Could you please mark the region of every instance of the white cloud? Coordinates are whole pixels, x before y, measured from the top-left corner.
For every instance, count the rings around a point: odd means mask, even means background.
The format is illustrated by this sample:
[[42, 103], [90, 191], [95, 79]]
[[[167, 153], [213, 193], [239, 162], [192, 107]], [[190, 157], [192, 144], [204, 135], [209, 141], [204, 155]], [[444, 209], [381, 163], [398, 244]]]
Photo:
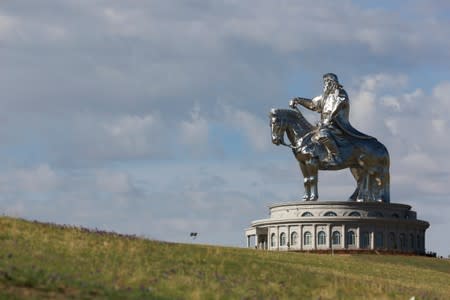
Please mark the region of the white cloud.
[[373, 74], [367, 75], [362, 77], [361, 81], [359, 84], [361, 90], [372, 92], [376, 90], [383, 90], [389, 88], [394, 88], [398, 90], [405, 87], [408, 83], [408, 79], [406, 75], [400, 74], [396, 75], [390, 74], [381, 73], [377, 74]]
[[397, 120], [393, 119], [386, 119], [384, 123], [385, 125], [388, 129], [392, 135], [397, 136], [399, 133], [399, 126]]
[[13, 17], [5, 15], [0, 14], [0, 39], [5, 39], [9, 37], [14, 33], [14, 29], [15, 29], [18, 23], [17, 19]]
[[386, 96], [382, 98], [382, 103], [386, 106], [394, 110], [399, 111], [401, 110], [401, 107], [399, 102], [397, 98], [392, 96]]
[[162, 141], [160, 138], [161, 137], [162, 121], [155, 113], [143, 116], [138, 116], [126, 115], [102, 124], [106, 134], [105, 138], [107, 143], [103, 145], [102, 150], [116, 152], [116, 155], [142, 157], [148, 156], [149, 157], [160, 149]]
[[[382, 104], [388, 109], [389, 113], [402, 114], [404, 115], [412, 113], [418, 113], [418, 107], [423, 106], [425, 101], [426, 97], [430, 97], [424, 93], [421, 89], [417, 89], [413, 91], [401, 94], [397, 94], [397, 91], [395, 96], [391, 94], [379, 95]], [[401, 90], [401, 86], [399, 89]]]
[[108, 21], [119, 25], [123, 25], [124, 22], [127, 21], [127, 17], [122, 13], [115, 9], [110, 7], [104, 9], [104, 15]]
[[114, 172], [101, 170], [96, 173], [95, 182], [96, 180], [96, 186], [99, 190], [115, 194], [125, 194], [131, 192], [133, 188], [131, 180], [128, 174], [120, 172]]
[[442, 103], [446, 103], [449, 101], [445, 101], [446, 99], [450, 97], [450, 82], [446, 81], [440, 83], [433, 88], [433, 96], [440, 101], [442, 101]]
[[61, 41], [67, 38], [68, 34], [65, 28], [55, 25], [51, 25], [53, 26], [49, 26], [44, 30], [46, 30], [46, 34], [50, 40], [55, 41]]
[[433, 132], [434, 133], [438, 135], [444, 136], [444, 135], [448, 134], [449, 130], [448, 120], [442, 119], [434, 119], [430, 122], [432, 122], [432, 126]]
[[224, 110], [225, 120], [229, 126], [233, 127], [237, 130], [242, 132], [245, 136], [249, 142], [249, 146], [255, 151], [261, 152], [262, 151], [267, 151], [271, 145], [268, 132], [268, 119], [266, 120], [249, 112], [244, 110], [234, 109], [230, 107], [224, 106], [223, 108]]
[[13, 36], [17, 34], [17, 30], [20, 23], [18, 18], [11, 16], [10, 16], [3, 14], [0, 10], [0, 41], [4, 41], [13, 38]]
[[156, 126], [159, 126], [158, 122], [158, 118], [152, 115], [147, 115], [143, 117], [137, 116], [125, 116], [113, 121], [109, 124], [104, 125], [105, 130], [114, 138], [119, 140], [123, 140], [130, 136], [130, 141], [125, 141], [125, 144], [140, 144], [145, 135], [146, 132]]
[[433, 158], [430, 154], [418, 152], [413, 152], [400, 160], [400, 164], [405, 167], [408, 171], [414, 171], [415, 173], [419, 172], [423, 173], [424, 172], [431, 172], [440, 170], [440, 166]]
[[376, 115], [376, 96], [373, 92], [364, 90], [360, 90], [360, 91], [352, 96], [353, 100], [351, 98], [351, 104], [352, 120], [357, 127], [361, 128], [361, 130], [366, 130], [374, 127], [374, 121], [373, 119]]
[[405, 77], [401, 75], [397, 76], [393, 76], [389, 74], [383, 74], [373, 74], [362, 77], [357, 83], [358, 88], [354, 90], [349, 90], [351, 105], [351, 118], [357, 126], [364, 130], [375, 127], [377, 115], [378, 107], [381, 103], [380, 102], [378, 93], [385, 89], [395, 85], [395, 83], [400, 84], [404, 84], [406, 81]]
[[207, 120], [201, 116], [198, 106], [195, 106], [191, 114], [191, 120], [182, 121], [180, 124], [180, 138], [181, 142], [188, 146], [188, 147], [195, 155], [199, 155], [204, 154], [208, 148], [208, 142], [209, 126]]
[[437, 103], [433, 109], [434, 113], [449, 113], [450, 111], [450, 81], [445, 81], [438, 84], [438, 85], [434, 87], [432, 92], [432, 96], [436, 99]]
[[15, 191], [17, 190], [28, 193], [50, 192], [56, 188], [57, 188], [60, 183], [59, 177], [53, 169], [49, 165], [43, 164], [29, 168], [23, 168], [6, 171], [0, 174], [0, 187], [2, 191], [7, 192]]
[[5, 206], [7, 207], [1, 207], [0, 205], [0, 209], [4, 211], [4, 215], [5, 214], [8, 216], [18, 217], [22, 217], [23, 216], [25, 211], [26, 211], [24, 202], [20, 201], [16, 201], [10, 205]]

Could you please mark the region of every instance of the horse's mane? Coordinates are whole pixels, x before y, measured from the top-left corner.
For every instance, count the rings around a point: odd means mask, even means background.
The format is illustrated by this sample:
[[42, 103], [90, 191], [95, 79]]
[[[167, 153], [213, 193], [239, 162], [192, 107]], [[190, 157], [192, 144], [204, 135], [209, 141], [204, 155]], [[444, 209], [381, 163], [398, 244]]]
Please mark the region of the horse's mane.
[[287, 122], [298, 124], [301, 128], [307, 132], [308, 132], [314, 129], [314, 126], [302, 115], [300, 111], [295, 110], [291, 109], [283, 109], [280, 108], [276, 109], [271, 109], [271, 115], [275, 116], [278, 118], [283, 119]]

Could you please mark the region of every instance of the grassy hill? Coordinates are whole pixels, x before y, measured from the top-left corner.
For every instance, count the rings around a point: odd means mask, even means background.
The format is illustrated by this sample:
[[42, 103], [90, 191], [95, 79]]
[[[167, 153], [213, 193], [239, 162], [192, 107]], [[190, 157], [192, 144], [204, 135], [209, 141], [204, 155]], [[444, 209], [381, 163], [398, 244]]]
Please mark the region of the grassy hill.
[[0, 299], [65, 299], [69, 298], [130, 299], [350, 299], [411, 299], [450, 299], [450, 261], [435, 258], [404, 256], [353, 255], [326, 255], [299, 253], [275, 253], [258, 250], [158, 242], [127, 236], [78, 228], [45, 224], [0, 216]]

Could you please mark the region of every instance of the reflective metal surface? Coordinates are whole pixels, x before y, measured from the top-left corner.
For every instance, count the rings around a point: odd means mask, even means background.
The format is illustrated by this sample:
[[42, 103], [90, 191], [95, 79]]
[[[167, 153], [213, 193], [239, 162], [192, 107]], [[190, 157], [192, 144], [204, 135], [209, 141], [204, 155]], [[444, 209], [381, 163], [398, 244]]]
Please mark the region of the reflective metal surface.
[[[318, 170], [337, 170], [349, 168], [358, 185], [349, 200], [354, 201], [369, 201], [390, 202], [389, 189], [389, 155], [385, 146], [374, 138], [358, 131], [349, 123], [349, 99], [347, 93], [339, 83], [336, 74], [329, 73], [324, 75], [324, 87], [323, 94], [312, 99], [298, 97], [291, 100], [288, 105], [293, 109], [271, 109], [270, 114], [272, 137], [272, 142], [277, 145], [281, 144], [291, 147], [294, 154], [299, 163], [304, 179], [305, 193], [302, 200], [313, 201], [318, 199]], [[315, 127], [307, 121], [298, 109], [297, 104], [321, 114], [320, 122]], [[291, 144], [286, 144], [284, 140], [285, 133]]]

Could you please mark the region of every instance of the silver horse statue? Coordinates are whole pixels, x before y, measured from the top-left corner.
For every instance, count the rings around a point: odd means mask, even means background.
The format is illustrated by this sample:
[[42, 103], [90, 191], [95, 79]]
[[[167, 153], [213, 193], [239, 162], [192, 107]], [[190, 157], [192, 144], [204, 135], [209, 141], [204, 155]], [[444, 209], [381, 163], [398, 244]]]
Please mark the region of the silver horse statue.
[[[389, 154], [384, 145], [374, 138], [363, 139], [350, 136], [339, 143], [340, 160], [337, 164], [328, 160], [325, 145], [315, 142], [313, 138], [320, 131], [320, 126], [314, 126], [307, 121], [299, 110], [289, 109], [271, 109], [269, 116], [270, 120], [272, 142], [277, 145], [284, 145], [290, 147], [299, 163], [304, 179], [304, 185], [305, 193], [302, 200], [313, 201], [318, 200], [318, 170], [338, 170], [349, 168], [358, 185], [348, 200], [361, 202], [366, 201], [390, 202], [389, 187]], [[284, 140], [285, 133], [291, 144], [286, 144]]]

